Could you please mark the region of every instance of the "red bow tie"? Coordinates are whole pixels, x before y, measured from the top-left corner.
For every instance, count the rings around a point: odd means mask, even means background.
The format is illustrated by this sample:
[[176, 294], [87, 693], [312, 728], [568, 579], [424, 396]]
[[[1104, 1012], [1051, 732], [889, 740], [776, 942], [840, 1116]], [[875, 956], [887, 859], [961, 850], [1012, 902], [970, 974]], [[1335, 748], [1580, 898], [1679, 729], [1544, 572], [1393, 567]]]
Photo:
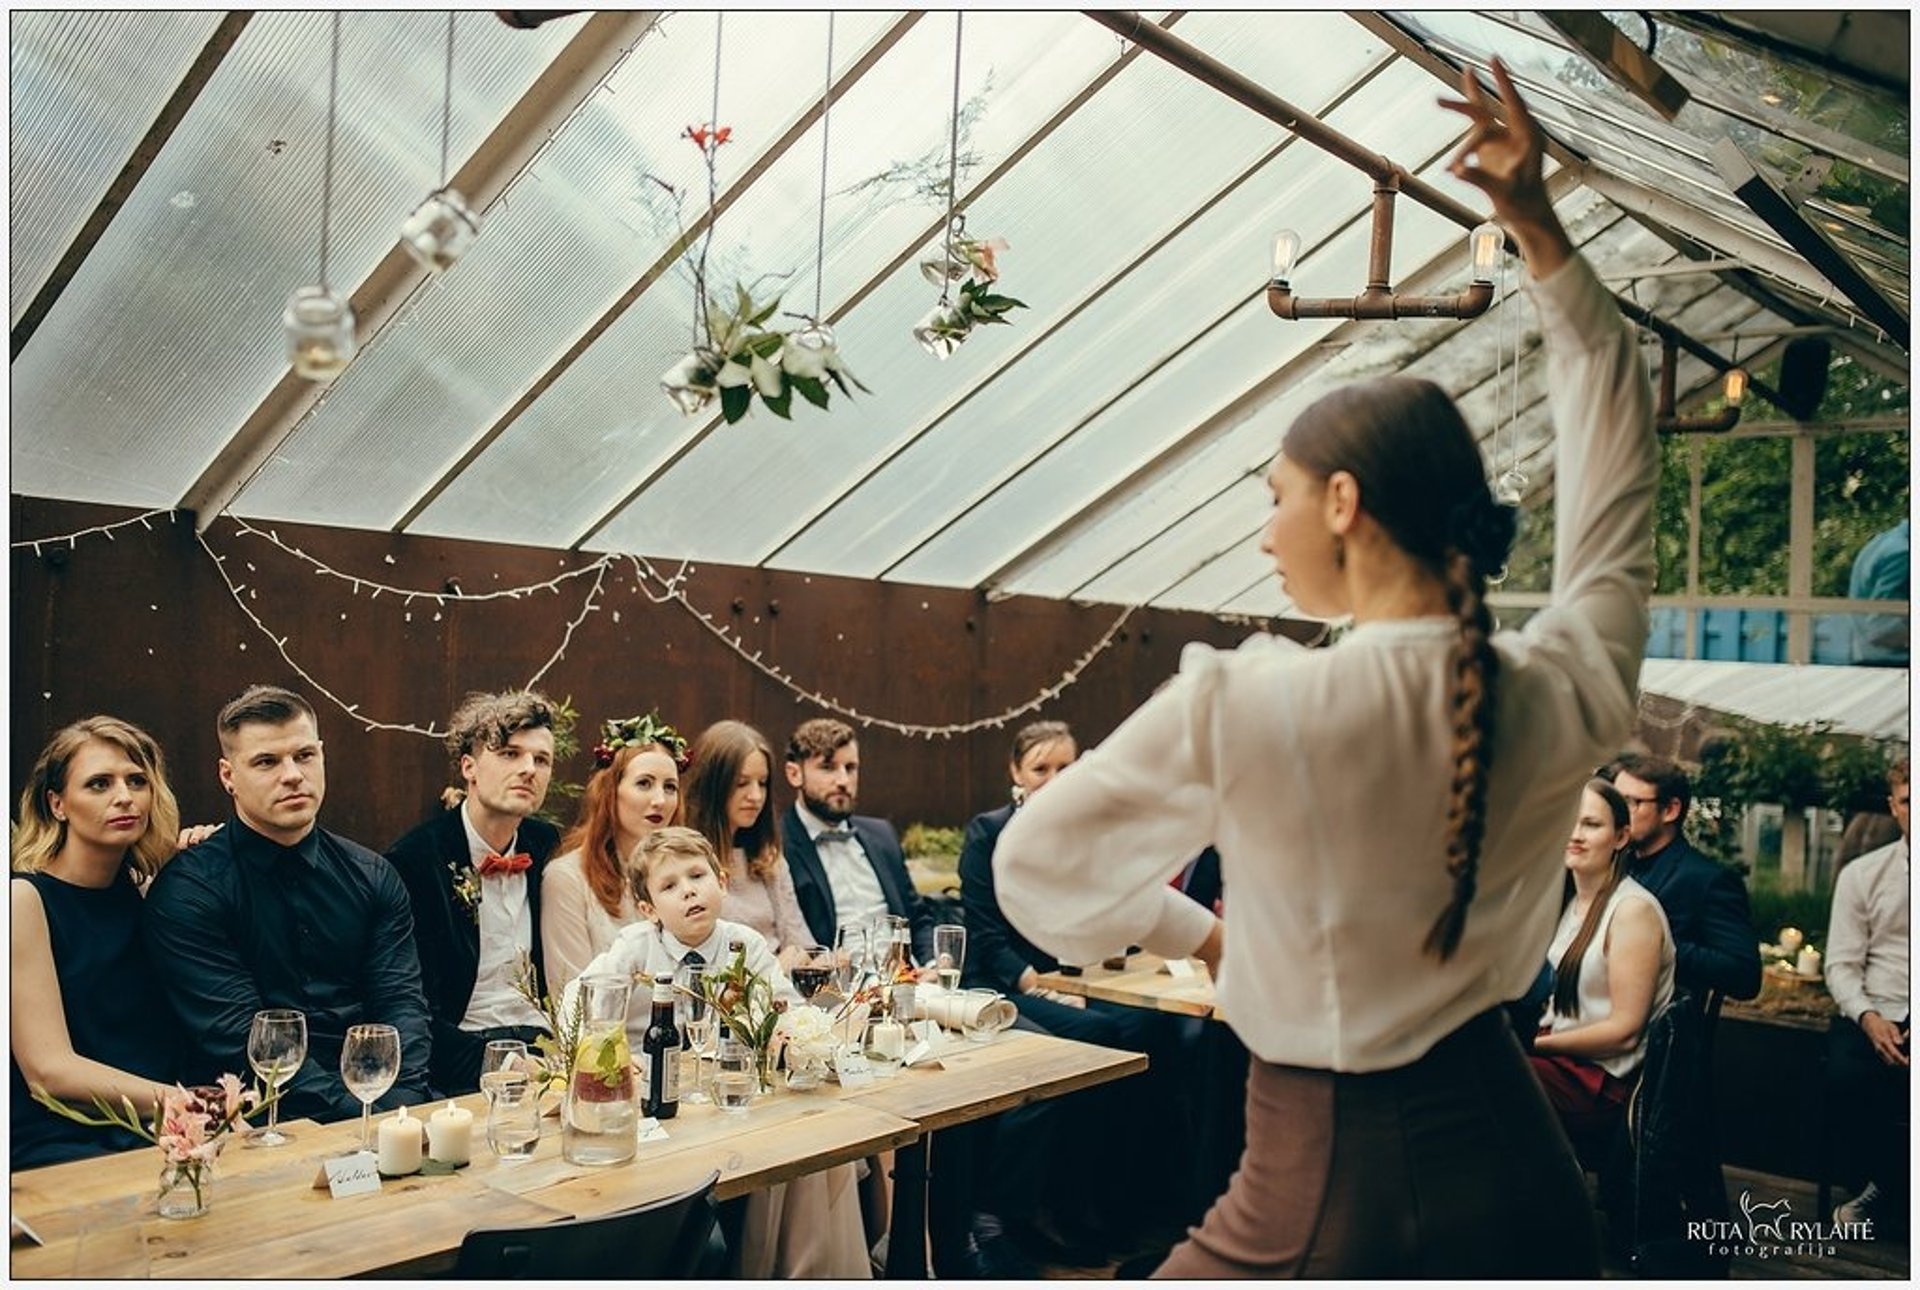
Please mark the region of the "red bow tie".
[[488, 855], [479, 861], [477, 869], [480, 876], [509, 875], [523, 872], [530, 868], [533, 858], [527, 853], [520, 852], [507, 855]]

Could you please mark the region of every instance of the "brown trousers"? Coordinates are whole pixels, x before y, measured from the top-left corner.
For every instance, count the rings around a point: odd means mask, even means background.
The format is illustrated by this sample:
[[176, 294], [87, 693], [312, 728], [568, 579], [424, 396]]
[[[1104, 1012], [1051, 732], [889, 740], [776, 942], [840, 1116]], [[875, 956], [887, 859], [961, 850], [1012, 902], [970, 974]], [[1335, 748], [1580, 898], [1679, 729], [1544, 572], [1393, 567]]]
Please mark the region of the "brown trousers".
[[1248, 1077], [1245, 1150], [1227, 1191], [1154, 1275], [1158, 1278], [1292, 1277], [1383, 1278], [1594, 1278], [1600, 1273], [1593, 1209], [1570, 1147], [1504, 1018], [1496, 1009], [1465, 1024], [1414, 1064], [1388, 1071], [1352, 1075], [1251, 1061]]

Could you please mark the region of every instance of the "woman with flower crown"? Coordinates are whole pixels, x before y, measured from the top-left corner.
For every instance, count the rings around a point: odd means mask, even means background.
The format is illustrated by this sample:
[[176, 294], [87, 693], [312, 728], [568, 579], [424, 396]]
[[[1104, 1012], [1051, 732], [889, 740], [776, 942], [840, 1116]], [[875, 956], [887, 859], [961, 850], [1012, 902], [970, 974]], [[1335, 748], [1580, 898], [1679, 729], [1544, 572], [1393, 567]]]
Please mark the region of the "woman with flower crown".
[[681, 824], [680, 778], [687, 742], [653, 713], [605, 723], [602, 740], [593, 750], [598, 765], [582, 795], [578, 821], [561, 842], [561, 853], [546, 864], [541, 887], [541, 939], [546, 980], [554, 998], [599, 954], [610, 948], [621, 929], [639, 920], [627, 877], [629, 863], [640, 843], [658, 827]]
[[75, 1125], [32, 1101], [32, 1086], [72, 1104], [99, 1098], [111, 1106], [129, 1098], [143, 1118], [153, 1112], [157, 1092], [174, 1077], [174, 1023], [138, 936], [143, 902], [139, 888], [175, 853], [180, 841], [179, 814], [158, 745], [145, 731], [116, 718], [95, 715], [58, 731], [33, 766], [22, 795], [12, 843], [11, 924], [11, 1167], [16, 1170], [139, 1146], [133, 1134]]

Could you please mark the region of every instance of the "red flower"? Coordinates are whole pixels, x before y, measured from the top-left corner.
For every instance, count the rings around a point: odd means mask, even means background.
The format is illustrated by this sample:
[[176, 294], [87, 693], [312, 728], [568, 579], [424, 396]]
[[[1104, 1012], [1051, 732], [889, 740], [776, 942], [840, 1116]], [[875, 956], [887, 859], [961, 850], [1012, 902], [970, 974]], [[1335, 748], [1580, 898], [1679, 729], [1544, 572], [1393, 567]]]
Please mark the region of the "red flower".
[[730, 140], [731, 129], [728, 125], [715, 127], [709, 124], [698, 126], [689, 125], [683, 134], [704, 151], [709, 151]]

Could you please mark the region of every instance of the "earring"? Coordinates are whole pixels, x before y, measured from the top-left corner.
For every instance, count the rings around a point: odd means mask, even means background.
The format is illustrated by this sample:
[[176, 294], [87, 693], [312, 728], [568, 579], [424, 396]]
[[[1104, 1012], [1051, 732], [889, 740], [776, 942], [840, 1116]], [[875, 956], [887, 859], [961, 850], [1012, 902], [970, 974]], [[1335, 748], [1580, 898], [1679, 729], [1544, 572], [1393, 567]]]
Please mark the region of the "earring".
[[1346, 566], [1344, 540], [1340, 534], [1334, 534], [1332, 539], [1334, 560], [1336, 568], [1343, 571]]

